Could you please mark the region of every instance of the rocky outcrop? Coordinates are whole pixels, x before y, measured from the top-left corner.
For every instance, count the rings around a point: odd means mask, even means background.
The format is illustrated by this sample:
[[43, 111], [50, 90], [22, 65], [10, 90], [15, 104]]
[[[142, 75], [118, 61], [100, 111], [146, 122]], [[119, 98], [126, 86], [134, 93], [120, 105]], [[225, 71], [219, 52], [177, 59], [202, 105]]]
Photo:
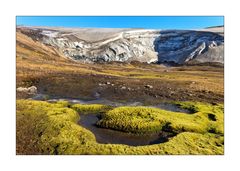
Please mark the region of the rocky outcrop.
[[191, 61], [206, 62], [218, 62], [223, 63], [224, 38], [220, 35], [212, 32], [200, 31], [162, 31], [160, 36], [155, 40], [155, 49], [158, 53], [158, 62], [173, 62], [181, 64]]
[[25, 27], [23, 28], [17, 28], [22, 32], [36, 40], [56, 48], [67, 57], [76, 60], [86, 62], [100, 62], [119, 61], [124, 62], [137, 61], [150, 63], [152, 62], [167, 63], [171, 62], [179, 64], [182, 64], [190, 62], [218, 62], [223, 63], [224, 59], [224, 40], [222, 28], [218, 28], [216, 32], [208, 29], [196, 31], [194, 30], [162, 30], [128, 29], [88, 29], [46, 28], [37, 28]]

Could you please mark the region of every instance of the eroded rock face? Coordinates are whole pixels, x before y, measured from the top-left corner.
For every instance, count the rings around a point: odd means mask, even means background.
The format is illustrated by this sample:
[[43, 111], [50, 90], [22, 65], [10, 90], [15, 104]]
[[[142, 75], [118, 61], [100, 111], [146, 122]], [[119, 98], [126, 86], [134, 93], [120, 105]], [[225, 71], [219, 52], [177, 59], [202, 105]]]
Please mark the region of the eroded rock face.
[[87, 29], [78, 29], [56, 28], [36, 28], [27, 27], [18, 29], [27, 34], [34, 39], [48, 45], [52, 46], [56, 48], [68, 58], [85, 62], [100, 62], [119, 61], [123, 62], [128, 61], [137, 61], [150, 63], [155, 62], [163, 63], [164, 62], [173, 62], [178, 64], [182, 64], [188, 62], [218, 62], [223, 63], [224, 58], [223, 54], [224, 46], [223, 30], [219, 32], [208, 30], [197, 31], [189, 30], [167, 30], [163, 31], [157, 30], [131, 29]]
[[155, 40], [155, 50], [158, 52], [159, 62], [171, 62], [180, 63], [180, 64], [194, 60], [200, 62], [218, 62], [223, 63], [224, 38], [220, 35], [212, 32], [198, 31], [162, 31], [160, 36]]

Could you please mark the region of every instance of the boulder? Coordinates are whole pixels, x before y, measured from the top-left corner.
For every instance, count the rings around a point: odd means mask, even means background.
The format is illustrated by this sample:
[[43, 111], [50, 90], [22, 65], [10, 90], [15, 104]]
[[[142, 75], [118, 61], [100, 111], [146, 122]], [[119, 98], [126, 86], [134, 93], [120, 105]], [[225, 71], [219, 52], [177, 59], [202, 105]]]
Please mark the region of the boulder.
[[33, 86], [29, 87], [28, 86], [28, 90], [29, 94], [36, 94], [37, 92], [37, 87]]
[[37, 87], [36, 86], [32, 86], [27, 88], [25, 87], [19, 87], [17, 88], [17, 92], [27, 93], [28, 94], [36, 94], [37, 92]]

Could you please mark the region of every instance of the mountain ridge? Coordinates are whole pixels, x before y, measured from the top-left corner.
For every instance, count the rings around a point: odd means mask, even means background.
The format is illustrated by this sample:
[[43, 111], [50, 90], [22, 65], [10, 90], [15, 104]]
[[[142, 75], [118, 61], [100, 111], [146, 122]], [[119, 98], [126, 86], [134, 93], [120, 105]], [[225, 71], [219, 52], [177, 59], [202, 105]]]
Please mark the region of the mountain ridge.
[[58, 52], [63, 54], [66, 57], [75, 61], [88, 62], [88, 63], [97, 62], [108, 62], [113, 61], [128, 62], [135, 61], [151, 63], [173, 63], [180, 64], [191, 63], [216, 62], [223, 63], [224, 59], [224, 40], [223, 27], [214, 27], [197, 30], [166, 30], [144, 29], [125, 29], [97, 28], [98, 29], [90, 28], [72, 28], [50, 27], [21, 27], [17, 27], [17, 32], [20, 32], [41, 43], [55, 48]]

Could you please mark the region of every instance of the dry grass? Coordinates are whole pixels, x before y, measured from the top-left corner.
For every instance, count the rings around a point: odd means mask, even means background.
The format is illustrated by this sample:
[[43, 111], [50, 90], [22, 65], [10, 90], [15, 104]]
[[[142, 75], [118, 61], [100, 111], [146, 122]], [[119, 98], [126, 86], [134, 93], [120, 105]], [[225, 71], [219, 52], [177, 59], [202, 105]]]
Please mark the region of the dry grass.
[[[203, 101], [206, 99], [219, 102], [223, 101], [224, 88], [223, 79], [223, 68], [207, 66], [172, 67], [170, 68], [160, 65], [151, 64], [151, 65], [135, 63], [127, 64], [121, 63], [101, 64], [88, 64], [78, 63], [68, 59], [51, 47], [42, 44], [31, 39], [25, 35], [17, 32], [17, 57], [16, 61], [17, 69], [17, 86], [25, 86], [34, 85], [41, 89], [46, 89], [46, 94], [63, 96], [62, 92], [66, 92], [64, 96], [73, 97], [89, 96], [97, 91], [102, 91], [101, 93], [107, 98], [119, 98], [121, 95], [125, 100], [128, 96], [137, 98], [151, 96], [151, 98], [157, 96], [161, 97], [163, 99], [176, 100], [192, 100]], [[104, 82], [109, 81], [113, 83], [118, 87], [109, 87], [103, 90], [99, 90], [98, 83]], [[125, 86], [135, 89], [135, 92], [126, 92], [119, 91], [119, 87]], [[153, 85], [154, 88], [150, 90], [145, 90], [141, 88], [146, 84]], [[181, 99], [180, 92], [186, 95]], [[186, 94], [193, 94], [189, 97]], [[174, 91], [175, 95], [171, 93]]]

